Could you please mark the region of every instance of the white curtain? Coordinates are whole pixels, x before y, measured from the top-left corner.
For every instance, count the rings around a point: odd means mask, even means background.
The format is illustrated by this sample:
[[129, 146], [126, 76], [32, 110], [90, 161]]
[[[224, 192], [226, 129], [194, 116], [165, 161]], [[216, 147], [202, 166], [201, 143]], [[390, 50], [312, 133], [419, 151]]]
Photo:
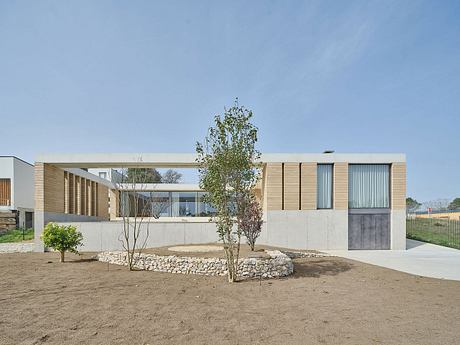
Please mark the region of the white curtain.
[[333, 166], [330, 164], [318, 164], [317, 167], [317, 208], [322, 209], [328, 208], [332, 208], [332, 185], [333, 177], [332, 179]]
[[389, 165], [365, 164], [367, 165], [349, 165], [349, 208], [389, 208]]

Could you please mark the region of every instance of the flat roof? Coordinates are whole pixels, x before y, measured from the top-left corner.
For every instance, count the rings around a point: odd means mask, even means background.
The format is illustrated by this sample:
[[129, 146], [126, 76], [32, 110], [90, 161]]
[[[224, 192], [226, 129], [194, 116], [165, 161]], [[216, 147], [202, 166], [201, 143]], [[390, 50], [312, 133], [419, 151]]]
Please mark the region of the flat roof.
[[19, 161], [29, 165], [33, 167], [34, 165], [16, 156], [12, 155], [0, 155], [0, 159], [5, 158], [15, 159]]
[[[60, 153], [58, 154], [42, 154], [37, 156], [36, 162], [46, 163], [65, 168], [117, 168], [140, 167], [177, 168], [198, 167], [196, 160], [197, 156], [195, 153], [66, 153]], [[353, 164], [385, 164], [406, 161], [405, 154], [397, 153], [267, 153], [261, 155], [261, 163], [296, 163], [309, 162], [326, 163], [347, 162]]]

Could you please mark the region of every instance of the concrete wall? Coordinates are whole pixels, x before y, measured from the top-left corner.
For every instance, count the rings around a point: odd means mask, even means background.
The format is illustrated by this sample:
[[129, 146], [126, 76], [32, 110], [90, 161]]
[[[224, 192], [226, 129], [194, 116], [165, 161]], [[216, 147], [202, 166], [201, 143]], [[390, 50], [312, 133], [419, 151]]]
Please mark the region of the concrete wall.
[[14, 159], [14, 178], [12, 187], [14, 196], [13, 200], [15, 209], [22, 208], [30, 210], [34, 208], [34, 167], [29, 164], [17, 159]]
[[406, 210], [391, 210], [391, 250], [406, 250]]
[[[147, 241], [146, 247], [155, 247], [171, 245], [192, 244], [216, 242], [218, 239], [215, 223], [205, 222], [201, 223], [195, 222], [164, 222], [156, 221], [149, 224], [143, 224], [141, 232], [145, 234], [148, 226], [149, 235]], [[122, 250], [122, 245], [121, 240], [123, 237], [123, 221], [105, 221], [103, 222], [89, 222], [85, 223], [67, 222], [63, 222], [59, 224], [76, 226], [78, 230], [82, 232], [84, 239], [84, 244], [81, 251], [89, 251]], [[140, 239], [141, 242], [146, 238], [144, 237]]]
[[319, 250], [334, 249], [348, 249], [348, 212], [344, 210], [307, 210], [305, 211], [269, 211], [267, 214], [267, 220], [258, 243], [276, 246], [295, 249], [315, 249]]
[[[336, 249], [347, 249], [348, 245], [347, 227], [348, 217], [347, 211], [319, 210], [317, 211], [270, 211], [267, 215], [267, 222], [264, 223], [261, 235], [257, 243], [267, 245], [296, 249], [315, 249], [319, 250]], [[207, 222], [167, 222], [155, 221], [149, 224], [149, 236], [147, 242], [147, 247], [154, 247], [171, 245], [218, 242], [215, 223]], [[81, 250], [86, 251], [118, 250], [122, 249], [120, 239], [122, 235], [123, 221], [76, 222], [66, 221], [60, 221], [60, 224], [76, 226], [82, 233], [84, 237], [84, 245]], [[48, 218], [56, 219], [56, 215], [47, 215]], [[143, 230], [147, 229], [145, 224]]]
[[[294, 249], [327, 250], [348, 250], [348, 210], [308, 210], [306, 211], [268, 211], [261, 235], [256, 243]], [[82, 232], [84, 237], [84, 244], [83, 251], [118, 250], [122, 249], [119, 239], [122, 233], [123, 221], [103, 221], [99, 218], [71, 215], [46, 213], [42, 215], [44, 223], [52, 220], [57, 221], [61, 224], [77, 226], [78, 230]], [[150, 234], [147, 243], [147, 247], [153, 247], [182, 244], [217, 242], [218, 238], [216, 231], [215, 223], [206, 222], [186, 221], [175, 222], [169, 221], [155, 221], [149, 224]], [[391, 211], [391, 249], [398, 250], [405, 249], [405, 237], [406, 233], [405, 224], [405, 211]]]
[[48, 212], [40, 210], [35, 210], [34, 215], [34, 233], [35, 251], [40, 252], [44, 252], [44, 247], [43, 243], [40, 238], [46, 224], [50, 222], [66, 223], [71, 222], [75, 222], [91, 224], [96, 224], [105, 220], [106, 219], [98, 217], [92, 216], [87, 216], [71, 214], [60, 213], [52, 212]]

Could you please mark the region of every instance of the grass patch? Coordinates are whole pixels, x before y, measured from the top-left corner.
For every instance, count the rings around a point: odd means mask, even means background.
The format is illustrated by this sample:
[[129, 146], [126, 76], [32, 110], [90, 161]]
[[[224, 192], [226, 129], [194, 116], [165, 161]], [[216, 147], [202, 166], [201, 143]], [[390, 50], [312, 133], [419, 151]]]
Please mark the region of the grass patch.
[[5, 243], [22, 242], [23, 240], [28, 241], [34, 239], [34, 231], [33, 227], [28, 229], [16, 229], [7, 231], [6, 233], [0, 234], [0, 243]]
[[449, 247], [460, 249], [460, 221], [443, 219], [408, 219], [406, 223], [406, 236], [407, 238]]

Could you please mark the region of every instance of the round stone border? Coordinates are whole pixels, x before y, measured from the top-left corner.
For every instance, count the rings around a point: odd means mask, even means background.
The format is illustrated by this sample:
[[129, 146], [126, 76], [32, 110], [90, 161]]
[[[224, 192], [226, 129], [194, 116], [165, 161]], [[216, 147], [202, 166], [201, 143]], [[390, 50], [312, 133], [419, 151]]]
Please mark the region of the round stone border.
[[34, 250], [35, 244], [32, 242], [19, 242], [13, 243], [15, 242], [11, 243], [1, 243], [0, 246], [0, 253], [22, 253], [33, 252]]
[[[143, 270], [185, 274], [194, 274], [212, 276], [222, 276], [227, 275], [227, 269], [226, 260], [222, 258], [209, 258], [187, 257], [177, 256], [173, 255], [169, 256], [162, 256], [154, 254], [147, 254], [144, 253], [136, 255], [136, 261], [135, 268]], [[245, 258], [239, 260], [239, 276], [244, 279], [251, 278], [274, 278], [287, 276], [293, 273], [293, 264], [291, 258], [287, 255], [277, 250], [264, 250], [268, 257], [266, 258]], [[102, 252], [97, 255], [97, 259], [102, 262], [127, 266], [127, 252], [117, 251], [112, 252]]]

